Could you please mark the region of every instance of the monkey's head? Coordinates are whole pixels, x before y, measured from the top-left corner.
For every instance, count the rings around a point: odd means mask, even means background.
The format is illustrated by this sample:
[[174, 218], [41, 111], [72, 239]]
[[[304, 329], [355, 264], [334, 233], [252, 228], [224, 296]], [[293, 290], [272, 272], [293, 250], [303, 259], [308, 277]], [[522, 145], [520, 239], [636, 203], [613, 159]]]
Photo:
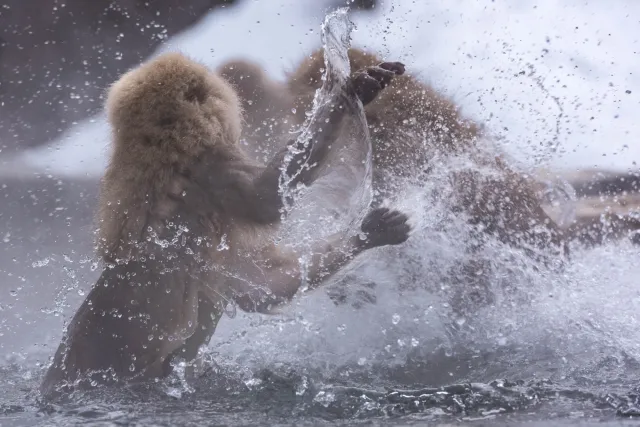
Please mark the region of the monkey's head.
[[253, 101], [264, 98], [267, 91], [267, 86], [271, 83], [267, 81], [265, 73], [257, 64], [243, 60], [231, 60], [220, 67], [218, 71], [220, 75], [233, 85], [241, 99]]
[[239, 140], [241, 129], [241, 110], [238, 97], [227, 82], [200, 64], [179, 53], [168, 53], [160, 56], [124, 74], [109, 90], [106, 106], [109, 119], [114, 131], [116, 148], [126, 148], [128, 153], [134, 154], [139, 147], [142, 154], [154, 148], [164, 153], [197, 152], [205, 147], [233, 144]]
[[[230, 83], [235, 89], [242, 102], [243, 109], [246, 113], [244, 118], [248, 128], [243, 136], [247, 137], [251, 130], [258, 130], [259, 138], [263, 142], [270, 137], [275, 129], [287, 123], [286, 118], [293, 107], [293, 100], [284, 83], [270, 79], [260, 65], [246, 60], [232, 60], [225, 63], [218, 69], [218, 73]], [[280, 129], [283, 133], [287, 131]], [[266, 127], [265, 122], [269, 123]]]

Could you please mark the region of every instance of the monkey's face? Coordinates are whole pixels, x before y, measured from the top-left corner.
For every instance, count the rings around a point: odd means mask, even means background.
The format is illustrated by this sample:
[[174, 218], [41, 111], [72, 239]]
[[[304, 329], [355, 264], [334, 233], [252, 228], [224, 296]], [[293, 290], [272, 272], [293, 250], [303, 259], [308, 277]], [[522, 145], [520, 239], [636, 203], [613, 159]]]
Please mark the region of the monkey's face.
[[155, 146], [169, 150], [192, 151], [207, 145], [236, 144], [240, 136], [241, 124], [239, 101], [234, 91], [224, 80], [212, 73], [205, 67], [177, 53], [169, 53], [161, 56], [127, 73], [110, 88], [107, 101], [107, 111], [116, 135], [116, 139], [131, 144], [139, 141], [147, 147]]

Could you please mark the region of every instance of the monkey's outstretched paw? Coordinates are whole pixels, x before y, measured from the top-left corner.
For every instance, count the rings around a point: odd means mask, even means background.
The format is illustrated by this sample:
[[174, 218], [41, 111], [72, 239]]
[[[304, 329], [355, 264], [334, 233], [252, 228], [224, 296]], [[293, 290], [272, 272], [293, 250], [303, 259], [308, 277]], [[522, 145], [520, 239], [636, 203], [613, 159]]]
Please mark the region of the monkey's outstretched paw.
[[364, 105], [366, 105], [375, 99], [375, 98], [391, 81], [395, 76], [404, 74], [405, 70], [404, 64], [397, 62], [384, 62], [376, 66], [368, 67], [355, 73], [352, 77], [352, 83], [356, 93]]
[[365, 245], [370, 248], [379, 246], [390, 245], [397, 245], [403, 243], [408, 239], [411, 228], [407, 223], [408, 219], [407, 215], [399, 211], [386, 208], [377, 208], [369, 212], [362, 222], [361, 229], [366, 236]]

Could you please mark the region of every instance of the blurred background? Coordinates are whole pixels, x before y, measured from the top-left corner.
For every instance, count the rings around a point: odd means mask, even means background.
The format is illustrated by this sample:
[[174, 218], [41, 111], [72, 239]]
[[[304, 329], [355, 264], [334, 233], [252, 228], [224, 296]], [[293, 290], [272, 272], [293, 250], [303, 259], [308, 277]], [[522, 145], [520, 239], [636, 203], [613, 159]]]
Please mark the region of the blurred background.
[[503, 149], [525, 170], [542, 177], [560, 175], [572, 183], [580, 199], [578, 215], [593, 216], [612, 208], [625, 213], [638, 207], [640, 146], [640, 2], [629, 0], [592, 1], [566, 0], [473, 1], [469, 0], [392, 1], [286, 0], [5, 0], [0, 3], [0, 354], [9, 362], [34, 357], [41, 361], [57, 347], [64, 316], [73, 312], [99, 272], [92, 248], [97, 189], [109, 154], [109, 131], [102, 112], [105, 90], [123, 72], [157, 53], [177, 49], [213, 67], [233, 58], [256, 60], [273, 78], [280, 79], [306, 55], [320, 46], [320, 25], [327, 11], [343, 6], [351, 6], [356, 27], [353, 45], [405, 63], [408, 71], [451, 97], [466, 115], [484, 124]]
[[[0, 349], [7, 353], [35, 340], [24, 332], [37, 330], [32, 322], [41, 319], [41, 307], [50, 306], [63, 274], [74, 276], [74, 268], [66, 266], [67, 253], [91, 257], [92, 225], [98, 182], [109, 154], [109, 132], [101, 112], [106, 88], [123, 72], [158, 52], [178, 49], [214, 67], [234, 57], [255, 60], [277, 80], [320, 44], [319, 26], [326, 12], [340, 6], [351, 6], [357, 27], [353, 45], [377, 52], [382, 57], [407, 63], [407, 70], [455, 99], [465, 114], [483, 123], [512, 157], [536, 173], [561, 173], [574, 183], [580, 197], [588, 197], [589, 215], [596, 214], [638, 188], [637, 162], [640, 157], [640, 123], [636, 114], [640, 106], [639, 41], [640, 2], [616, 0], [607, 3], [570, 1], [471, 2], [459, 1], [406, 2], [287, 0], [195, 0], [190, 2], [126, 0], [72, 0], [47, 2], [7, 0], [0, 7], [0, 240], [1, 307], [6, 311], [2, 323], [23, 319], [10, 328], [0, 325]], [[86, 289], [91, 277], [74, 277], [75, 285]], [[61, 268], [37, 269], [35, 265], [55, 262]], [[25, 287], [29, 288], [29, 304], [12, 294], [27, 294]]]
[[[76, 268], [67, 265], [71, 253], [92, 262], [92, 222], [99, 180], [109, 153], [109, 131], [101, 112], [106, 88], [123, 72], [158, 52], [178, 49], [213, 67], [235, 57], [256, 60], [273, 78], [280, 79], [307, 54], [320, 45], [319, 25], [328, 11], [345, 5], [351, 7], [357, 27], [352, 45], [379, 53], [381, 57], [405, 62], [409, 71], [454, 99], [466, 115], [480, 121], [522, 167], [542, 176], [560, 173], [574, 183], [585, 212], [594, 216], [613, 204], [622, 212], [631, 209], [624, 192], [638, 191], [637, 161], [640, 157], [640, 122], [636, 118], [640, 100], [640, 76], [637, 71], [640, 2], [617, 0], [606, 3], [569, 1], [480, 2], [439, 0], [426, 2], [282, 0], [196, 0], [185, 2], [166, 0], [27, 1], [7, 0], [0, 7], [0, 248], [0, 299], [5, 315], [0, 326], [0, 348], [6, 354], [35, 339], [25, 331], [39, 331], [32, 322], [43, 321], [41, 309], [51, 306], [63, 275], [84, 290], [92, 277], [72, 277]], [[45, 263], [57, 263], [58, 268], [33, 268]], [[19, 299], [28, 293], [30, 302]]]

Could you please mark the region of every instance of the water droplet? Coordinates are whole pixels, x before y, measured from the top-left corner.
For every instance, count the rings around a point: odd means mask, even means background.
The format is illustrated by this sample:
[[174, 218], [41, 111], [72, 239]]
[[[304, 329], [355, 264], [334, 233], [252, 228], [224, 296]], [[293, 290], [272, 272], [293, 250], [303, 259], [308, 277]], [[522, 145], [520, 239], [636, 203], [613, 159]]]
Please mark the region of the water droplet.
[[226, 241], [226, 234], [223, 234], [221, 238], [220, 243], [217, 245], [216, 250], [219, 251], [228, 250], [229, 248], [229, 247]]
[[50, 261], [50, 258], [45, 258], [45, 259], [38, 261], [32, 263], [32, 267], [35, 268], [43, 267], [47, 265]]
[[401, 318], [402, 317], [398, 314], [394, 314], [392, 317], [392, 322], [395, 326], [396, 325], [400, 322]]

